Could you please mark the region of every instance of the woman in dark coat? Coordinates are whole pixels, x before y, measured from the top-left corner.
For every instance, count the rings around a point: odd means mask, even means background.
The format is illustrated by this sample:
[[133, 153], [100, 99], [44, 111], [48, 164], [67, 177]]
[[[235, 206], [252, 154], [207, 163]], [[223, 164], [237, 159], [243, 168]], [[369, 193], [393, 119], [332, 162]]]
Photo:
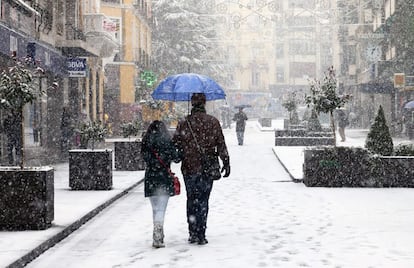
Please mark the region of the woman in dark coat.
[[[169, 197], [174, 195], [173, 179], [170, 175], [166, 167], [170, 168], [171, 161], [178, 162], [180, 161], [178, 153], [175, 147], [171, 141], [171, 138], [165, 125], [162, 121], [154, 120], [149, 126], [142, 140], [142, 151], [141, 149], [146, 166], [144, 182], [144, 189], [145, 197], [149, 197], [152, 206], [153, 214], [154, 231], [153, 232], [153, 247], [157, 248], [164, 247], [163, 237], [164, 239], [163, 226], [165, 213], [169, 198]], [[159, 157], [164, 164], [162, 164], [158, 158]]]

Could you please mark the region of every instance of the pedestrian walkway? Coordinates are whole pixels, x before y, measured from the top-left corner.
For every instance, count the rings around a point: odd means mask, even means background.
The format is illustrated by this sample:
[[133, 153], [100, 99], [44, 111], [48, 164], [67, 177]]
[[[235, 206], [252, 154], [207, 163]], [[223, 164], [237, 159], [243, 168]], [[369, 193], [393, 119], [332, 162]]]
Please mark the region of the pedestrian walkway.
[[62, 163], [54, 166], [55, 197], [54, 210], [55, 217], [51, 228], [45, 230], [33, 231], [0, 231], [0, 267], [5, 267], [13, 263], [17, 267], [27, 262], [58, 242], [113, 202], [115, 200], [125, 194], [142, 180], [144, 175], [144, 171], [113, 171], [113, 189], [109, 191], [72, 191], [69, 187], [69, 167], [68, 163]]
[[[71, 239], [84, 244], [70, 248], [56, 260], [69, 265], [64, 267], [245, 267], [414, 267], [414, 252], [412, 228], [414, 221], [414, 197], [412, 189], [360, 189], [308, 188], [300, 183], [292, 183], [291, 177], [293, 172], [287, 173], [276, 159], [274, 148], [274, 133], [261, 128], [256, 121], [250, 120], [247, 125], [244, 146], [238, 146], [235, 129], [224, 130], [231, 157], [232, 175], [215, 183], [211, 197], [209, 220], [207, 233], [209, 242], [205, 247], [188, 245], [185, 218], [185, 193], [170, 200], [166, 218], [166, 249], [157, 250], [151, 249], [151, 207], [144, 197], [142, 185], [135, 187], [143, 177], [144, 171], [114, 171], [114, 189], [110, 191], [71, 191], [68, 187], [68, 163], [55, 166], [55, 219], [51, 228], [43, 231], [13, 232], [0, 231], [0, 268], [19, 260], [24, 263], [31, 257], [37, 256], [42, 249], [51, 246], [70, 233], [113, 201], [119, 199], [108, 210], [115, 211], [110, 214], [100, 213], [82, 229], [87, 231], [92, 224], [94, 232], [81, 238]], [[285, 160], [300, 165], [304, 161], [291, 154], [295, 161]], [[130, 209], [120, 209], [117, 204], [124, 206], [123, 199], [129, 204]], [[173, 171], [180, 175], [179, 165], [173, 165]], [[63, 242], [47, 252], [44, 256], [58, 249]], [[279, 123], [275, 122], [272, 126], [277, 128]], [[283, 151], [295, 150], [287, 147]], [[103, 224], [94, 223], [100, 219]], [[45, 267], [40, 264], [32, 267]], [[97, 235], [102, 231], [105, 235]]]

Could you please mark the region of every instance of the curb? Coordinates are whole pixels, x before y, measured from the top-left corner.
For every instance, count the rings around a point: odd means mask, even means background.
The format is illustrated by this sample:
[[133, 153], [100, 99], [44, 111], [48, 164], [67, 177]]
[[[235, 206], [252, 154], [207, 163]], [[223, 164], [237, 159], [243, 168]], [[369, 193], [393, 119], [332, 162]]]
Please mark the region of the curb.
[[292, 180], [293, 182], [298, 183], [302, 183], [303, 181], [303, 179], [298, 179], [293, 176], [290, 172], [289, 170], [281, 160], [275, 151], [272, 149], [273, 152], [277, 159], [280, 163], [284, 169], [288, 174]]
[[51, 237], [29, 252], [12, 263], [5, 267], [7, 268], [20, 268], [25, 266], [50, 248], [54, 246], [62, 240], [78, 229], [84, 224], [110, 205], [122, 197], [127, 194], [134, 188], [141, 184], [145, 180], [141, 179], [141, 180], [135, 183], [131, 186], [126, 189], [105, 202], [68, 226], [61, 231], [55, 235]]

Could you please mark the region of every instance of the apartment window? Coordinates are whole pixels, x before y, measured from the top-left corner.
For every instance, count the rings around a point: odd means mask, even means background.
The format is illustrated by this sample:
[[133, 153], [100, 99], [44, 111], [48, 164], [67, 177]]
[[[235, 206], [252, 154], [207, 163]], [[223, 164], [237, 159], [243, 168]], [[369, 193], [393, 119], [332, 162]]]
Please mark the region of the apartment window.
[[332, 49], [330, 45], [327, 45], [325, 44], [321, 46], [321, 64], [322, 66], [326, 66], [326, 68], [321, 68], [324, 69], [325, 69], [331, 65], [332, 65]]
[[287, 22], [288, 26], [293, 27], [297, 27], [302, 26], [306, 28], [309, 26], [311, 26], [315, 25], [315, 21], [316, 22], [314, 17], [306, 16], [294, 16], [296, 17], [291, 17], [287, 18]]
[[284, 57], [284, 44], [282, 43], [278, 44], [276, 44], [276, 58], [278, 58], [279, 59]]
[[121, 0], [102, 0], [102, 2], [107, 3], [120, 4]]
[[356, 47], [355, 45], [351, 45], [347, 48], [349, 48], [348, 60], [349, 64], [356, 64]]
[[293, 78], [305, 78], [306, 76], [309, 77], [315, 77], [316, 70], [316, 66], [315, 63], [309, 62], [291, 62], [290, 65], [290, 77]]
[[260, 77], [260, 73], [254, 70], [252, 72], [252, 85], [254, 86], [258, 86], [259, 84]]
[[284, 66], [277, 66], [276, 69], [276, 82], [280, 83], [284, 83], [285, 81], [285, 79]]
[[64, 21], [65, 15], [64, 8], [65, 10], [64, 4], [64, 0], [58, 0], [56, 10], [57, 10], [56, 23], [56, 31], [58, 35], [63, 35], [64, 31]]
[[310, 42], [306, 40], [291, 40], [289, 43], [289, 55], [315, 55], [316, 53], [316, 45], [314, 42]]

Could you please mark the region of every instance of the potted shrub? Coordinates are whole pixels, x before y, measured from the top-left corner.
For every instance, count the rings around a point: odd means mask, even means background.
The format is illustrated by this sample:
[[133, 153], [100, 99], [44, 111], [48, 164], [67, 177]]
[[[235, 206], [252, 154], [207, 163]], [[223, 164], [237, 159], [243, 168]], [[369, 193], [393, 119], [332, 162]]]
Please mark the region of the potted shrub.
[[412, 168], [414, 165], [414, 158], [412, 152], [413, 145], [403, 144], [399, 145], [394, 148], [394, 144], [386, 120], [382, 106], [379, 106], [379, 108], [373, 124], [371, 126], [365, 142], [365, 147], [373, 154], [377, 155], [381, 160], [381, 164], [383, 168], [383, 175], [380, 181], [384, 187], [414, 187], [414, 171]]
[[365, 144], [366, 148], [373, 153], [381, 155], [388, 156], [392, 155], [393, 151], [393, 141], [388, 127], [386, 121], [383, 109], [380, 104], [378, 112], [373, 124], [371, 126], [366, 139]]
[[320, 112], [329, 114], [330, 120], [331, 129], [334, 137], [335, 144], [336, 146], [336, 129], [334, 117], [334, 111], [337, 109], [342, 107], [350, 100], [351, 96], [347, 94], [343, 95], [339, 95], [337, 91], [337, 82], [334, 69], [331, 66], [326, 73], [323, 81], [315, 80], [311, 82], [310, 89], [311, 94], [306, 96], [305, 99], [306, 104], [313, 107], [319, 116]]
[[392, 139], [387, 125], [382, 107], [380, 106], [374, 122], [370, 129], [366, 139], [365, 148], [339, 147], [328, 147], [305, 150], [304, 173], [304, 182], [306, 186], [337, 187], [414, 187], [414, 171], [411, 166], [414, 166], [414, 146], [411, 144], [403, 144], [397, 145], [394, 149]]
[[83, 148], [71, 150], [69, 152], [69, 185], [72, 190], [108, 190], [112, 189], [112, 149], [96, 149], [95, 147], [96, 143], [104, 140], [107, 130], [101, 122], [90, 122], [81, 124], [80, 128], [77, 130], [80, 134], [82, 147], [86, 146], [91, 148]]
[[142, 122], [138, 120], [132, 121], [134, 122], [125, 123], [121, 125], [122, 134], [124, 139], [117, 139], [114, 141], [115, 155], [115, 168], [118, 170], [145, 170], [145, 163], [142, 157], [141, 152], [141, 141], [140, 137], [142, 133]]
[[[306, 148], [304, 152], [304, 183], [308, 186], [359, 186], [363, 184], [369, 184], [370, 182], [361, 180], [361, 176], [365, 176], [364, 170], [359, 165], [363, 160], [370, 161], [369, 157], [364, 158], [366, 151], [354, 150], [351, 148], [342, 147], [336, 148], [336, 129], [334, 117], [334, 111], [339, 108], [343, 107], [350, 99], [351, 95], [339, 95], [337, 91], [337, 82], [334, 69], [330, 67], [325, 74], [323, 81], [315, 80], [310, 83], [310, 95], [305, 96], [305, 103], [314, 110], [317, 114], [324, 113], [329, 114], [334, 147], [316, 148]], [[342, 181], [343, 174], [349, 175], [349, 181]], [[357, 162], [357, 166], [353, 167], [353, 160]], [[354, 171], [354, 173], [349, 174], [345, 171]], [[358, 162], [359, 155], [362, 160]]]
[[42, 92], [35, 88], [32, 82], [32, 71], [20, 62], [15, 60], [13, 66], [1, 73], [0, 82], [0, 107], [4, 112], [13, 114], [20, 119], [20, 133], [16, 133], [20, 140], [21, 148], [20, 153], [19, 166], [0, 167], [0, 229], [45, 229], [51, 226], [54, 216], [54, 169], [48, 166], [34, 167], [24, 167], [24, 146], [23, 141], [24, 133], [24, 129], [23, 125], [24, 119], [23, 109], [25, 105], [34, 101]]
[[289, 114], [289, 125], [298, 125], [300, 120], [297, 112], [297, 106], [296, 93], [294, 92], [289, 95], [288, 99], [283, 102], [282, 105], [288, 112]]

